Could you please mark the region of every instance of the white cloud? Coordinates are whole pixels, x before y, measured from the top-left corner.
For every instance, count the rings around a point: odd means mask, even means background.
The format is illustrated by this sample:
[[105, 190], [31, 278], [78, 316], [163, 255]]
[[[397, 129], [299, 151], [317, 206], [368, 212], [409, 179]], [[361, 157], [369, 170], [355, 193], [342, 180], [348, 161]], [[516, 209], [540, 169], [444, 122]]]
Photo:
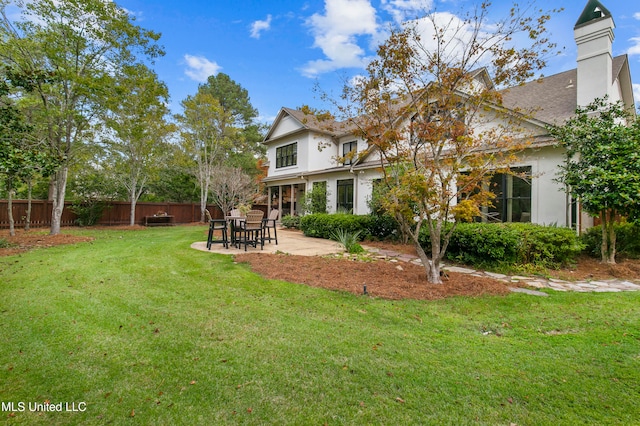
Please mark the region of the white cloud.
[[640, 20], [640, 12], [636, 12], [633, 16], [635, 19]]
[[415, 19], [421, 12], [425, 13], [433, 7], [433, 0], [381, 0], [382, 8], [391, 14], [395, 22], [400, 23], [408, 19]]
[[138, 21], [144, 21], [142, 12], [136, 12], [120, 6], [121, 9], [130, 17]]
[[207, 78], [212, 75], [215, 75], [222, 67], [215, 62], [213, 62], [202, 56], [193, 56], [185, 53], [184, 58], [188, 68], [185, 70], [185, 74], [193, 80], [200, 82], [206, 82]]
[[376, 11], [368, 0], [325, 0], [325, 15], [315, 14], [310, 17], [307, 22], [315, 39], [314, 46], [321, 49], [326, 58], [308, 62], [302, 71], [304, 75], [312, 77], [325, 72], [347, 67], [363, 67], [367, 61], [364, 49], [358, 45], [358, 36], [375, 36], [378, 30], [376, 19]]
[[[463, 59], [472, 61], [467, 64], [474, 68], [487, 65], [489, 51], [487, 47], [500, 42], [500, 38], [496, 37], [489, 23], [476, 28], [475, 23], [470, 23], [456, 15], [449, 12], [435, 12], [423, 18], [409, 22], [408, 25], [415, 25], [417, 31], [420, 35], [420, 51], [425, 52], [437, 52], [444, 63], [454, 64]], [[473, 40], [482, 44], [486, 47], [473, 54], [469, 50]], [[436, 31], [445, 43], [439, 45], [436, 36]]]
[[629, 56], [636, 55], [640, 55], [640, 37], [634, 37], [630, 39], [629, 40], [629, 41], [634, 44], [629, 48], [627, 52]]
[[265, 31], [270, 29], [271, 22], [273, 17], [269, 14], [265, 20], [258, 20], [254, 22], [251, 26], [251, 30], [250, 35], [253, 38], [259, 39], [262, 31]]
[[634, 99], [636, 103], [636, 104], [640, 104], [640, 84], [636, 83], [633, 84]]

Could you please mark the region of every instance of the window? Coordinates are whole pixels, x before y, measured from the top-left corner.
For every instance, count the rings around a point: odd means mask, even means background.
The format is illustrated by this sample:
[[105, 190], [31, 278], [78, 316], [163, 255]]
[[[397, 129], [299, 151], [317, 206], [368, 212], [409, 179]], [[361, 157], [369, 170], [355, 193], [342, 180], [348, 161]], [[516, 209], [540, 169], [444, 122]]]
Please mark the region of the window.
[[337, 210], [347, 210], [351, 212], [353, 211], [354, 179], [349, 179], [345, 180], [337, 180]]
[[297, 142], [291, 144], [276, 148], [276, 168], [280, 168], [285, 167], [297, 165]]
[[415, 114], [411, 117], [410, 129], [410, 144], [438, 143], [448, 139], [455, 139], [463, 135], [467, 134], [466, 113], [466, 108], [463, 102], [458, 102], [454, 105], [450, 104], [442, 107], [435, 102], [424, 107], [422, 111]]
[[343, 145], [343, 165], [349, 165], [354, 163], [357, 150], [357, 144], [356, 140], [351, 142], [345, 143]]
[[511, 169], [514, 174], [495, 174], [489, 183], [489, 189], [496, 194], [492, 207], [483, 207], [482, 210], [487, 221], [512, 222], [531, 222], [531, 167], [520, 167]]

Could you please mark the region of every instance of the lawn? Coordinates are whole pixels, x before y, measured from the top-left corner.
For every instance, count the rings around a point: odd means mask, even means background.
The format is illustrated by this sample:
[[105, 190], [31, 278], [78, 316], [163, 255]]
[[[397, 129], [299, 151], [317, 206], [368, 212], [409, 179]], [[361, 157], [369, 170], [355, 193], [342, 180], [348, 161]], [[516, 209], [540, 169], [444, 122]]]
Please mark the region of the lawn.
[[[131, 231], [99, 230], [72, 231], [96, 237], [93, 242], [37, 250], [0, 259], [0, 416], [8, 424], [116, 424], [192, 425], [229, 424], [458, 424], [516, 425], [639, 424], [640, 412], [640, 293], [581, 294], [552, 292], [546, 298], [514, 293], [505, 297], [453, 298], [435, 302], [382, 300], [261, 278], [228, 256], [191, 250], [190, 243], [204, 238], [205, 227], [174, 227]], [[44, 401], [70, 411], [30, 411]]]

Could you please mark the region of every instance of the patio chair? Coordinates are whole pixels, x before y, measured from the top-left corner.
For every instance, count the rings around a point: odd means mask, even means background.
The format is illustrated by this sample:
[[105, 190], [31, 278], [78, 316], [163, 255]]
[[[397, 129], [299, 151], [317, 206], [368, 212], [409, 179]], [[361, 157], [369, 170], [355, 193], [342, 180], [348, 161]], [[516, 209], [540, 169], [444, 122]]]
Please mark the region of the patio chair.
[[[266, 235], [264, 236], [264, 240], [270, 242], [274, 239], [277, 246], [278, 242], [277, 237], [276, 222], [279, 217], [279, 210], [273, 209], [270, 213], [268, 218], [263, 219], [264, 228], [263, 233], [266, 231]], [[272, 238], [271, 234], [270, 229], [274, 229], [274, 235]]]
[[239, 248], [243, 245], [246, 252], [249, 244], [256, 248], [259, 242], [262, 250], [264, 246], [263, 221], [264, 212], [259, 210], [251, 210], [246, 214], [246, 218], [241, 222], [241, 237], [235, 241], [238, 248]]
[[[209, 228], [206, 248], [210, 250], [212, 244], [217, 243], [221, 243], [225, 248], [229, 249], [228, 231], [227, 227], [228, 225], [226, 219], [213, 219], [208, 209], [205, 209], [205, 216], [209, 223]], [[221, 240], [214, 240], [214, 230], [221, 230]]]

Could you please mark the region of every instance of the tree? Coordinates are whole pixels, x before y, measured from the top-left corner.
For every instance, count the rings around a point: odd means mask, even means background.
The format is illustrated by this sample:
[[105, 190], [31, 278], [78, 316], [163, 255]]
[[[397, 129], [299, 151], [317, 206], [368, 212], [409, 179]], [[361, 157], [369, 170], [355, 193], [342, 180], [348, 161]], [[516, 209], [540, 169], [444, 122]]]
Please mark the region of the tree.
[[126, 64], [134, 64], [139, 60], [138, 55], [152, 59], [164, 53], [155, 43], [160, 35], [136, 26], [125, 10], [110, 1], [96, 0], [36, 0], [19, 4], [22, 14], [22, 20], [14, 21], [8, 17], [6, 9], [10, 2], [6, 0], [0, 0], [0, 36], [4, 42], [0, 45], [0, 60], [25, 73], [38, 69], [56, 74], [56, 81], [37, 84], [33, 92], [39, 104], [38, 114], [33, 116], [44, 126], [49, 149], [53, 156], [63, 159], [52, 180], [51, 195], [53, 203], [51, 234], [59, 234], [69, 168], [81, 146], [92, 140], [91, 131], [102, 108], [105, 96], [110, 89], [106, 83], [111, 81], [110, 74]]
[[261, 143], [263, 139], [264, 126], [255, 122], [259, 112], [251, 104], [248, 91], [224, 73], [219, 73], [208, 77], [207, 82], [199, 86], [198, 92], [209, 94], [217, 99], [223, 111], [231, 117], [232, 125], [240, 130], [240, 135], [229, 151], [227, 160], [229, 164], [240, 167], [248, 173], [255, 176], [256, 170], [256, 159], [264, 155], [265, 149]]
[[194, 171], [200, 186], [201, 222], [205, 220], [205, 211], [210, 190], [212, 186], [211, 179], [224, 162], [238, 136], [238, 129], [233, 126], [232, 116], [223, 109], [218, 100], [208, 93], [199, 91], [195, 96], [188, 96], [182, 103], [185, 114], [177, 118], [182, 127], [181, 135], [183, 148], [193, 158], [196, 167]]
[[211, 194], [214, 202], [225, 214], [235, 207], [241, 204], [245, 204], [253, 200], [257, 193], [258, 186], [252, 178], [239, 167], [222, 166], [216, 169], [211, 179]]
[[561, 125], [549, 127], [549, 131], [566, 149], [566, 157], [559, 179], [579, 201], [583, 209], [589, 214], [600, 217], [602, 230], [601, 262], [615, 264], [616, 238], [614, 227], [615, 219], [618, 215], [636, 217], [640, 214], [640, 119], [632, 112], [626, 110], [621, 101], [612, 103], [605, 99], [595, 99], [590, 105], [576, 109], [576, 115]]
[[56, 159], [48, 156], [36, 134], [34, 127], [28, 123], [23, 110], [19, 108], [11, 97], [15, 94], [17, 89], [31, 91], [36, 83], [45, 81], [48, 77], [40, 71], [35, 71], [27, 75], [15, 71], [9, 68], [5, 68], [0, 79], [0, 173], [6, 176], [6, 186], [8, 197], [8, 212], [10, 235], [15, 235], [14, 221], [12, 209], [12, 199], [15, 185], [18, 180], [26, 180], [29, 184], [29, 205], [25, 230], [30, 222], [31, 180], [36, 173], [41, 172], [45, 174], [50, 173], [56, 164]]
[[113, 132], [115, 137], [105, 140], [115, 174], [126, 189], [131, 206], [130, 213], [130, 226], [135, 225], [135, 214], [136, 204], [153, 174], [158, 172], [163, 163], [165, 152], [164, 142], [174, 129], [173, 125], [168, 124], [165, 119], [167, 113], [168, 91], [165, 85], [158, 81], [156, 74], [144, 65], [124, 66], [120, 75], [116, 77], [108, 103], [108, 110], [105, 123]]
[[[383, 205], [397, 220], [404, 233], [410, 237], [426, 270], [428, 283], [441, 283], [440, 266], [457, 221], [469, 220], [479, 214], [479, 206], [489, 203], [491, 195], [483, 184], [493, 173], [507, 169], [515, 154], [526, 146], [527, 135], [518, 124], [523, 115], [503, 110], [499, 88], [518, 84], [532, 78], [545, 64], [545, 58], [555, 46], [543, 36], [550, 14], [527, 5], [524, 9], [515, 4], [506, 18], [493, 21], [489, 3], [484, 2], [461, 19], [449, 14], [433, 12], [391, 31], [389, 38], [378, 48], [377, 57], [368, 65], [366, 75], [358, 78], [354, 85], [345, 85], [343, 102], [337, 110], [355, 129], [356, 135], [368, 142], [369, 148], [365, 153], [377, 152], [383, 173]], [[432, 248], [428, 255], [419, 243], [422, 227], [428, 228]], [[513, 40], [526, 36], [526, 47], [518, 48]], [[445, 228], [445, 223], [453, 219], [453, 226]]]
[[171, 143], [166, 146], [167, 151], [161, 175], [156, 176], [156, 178], [149, 183], [149, 189], [144, 196], [145, 201], [154, 201], [186, 203], [191, 203], [199, 200], [200, 195], [197, 181], [192, 171], [192, 161], [180, 145], [176, 143]]

